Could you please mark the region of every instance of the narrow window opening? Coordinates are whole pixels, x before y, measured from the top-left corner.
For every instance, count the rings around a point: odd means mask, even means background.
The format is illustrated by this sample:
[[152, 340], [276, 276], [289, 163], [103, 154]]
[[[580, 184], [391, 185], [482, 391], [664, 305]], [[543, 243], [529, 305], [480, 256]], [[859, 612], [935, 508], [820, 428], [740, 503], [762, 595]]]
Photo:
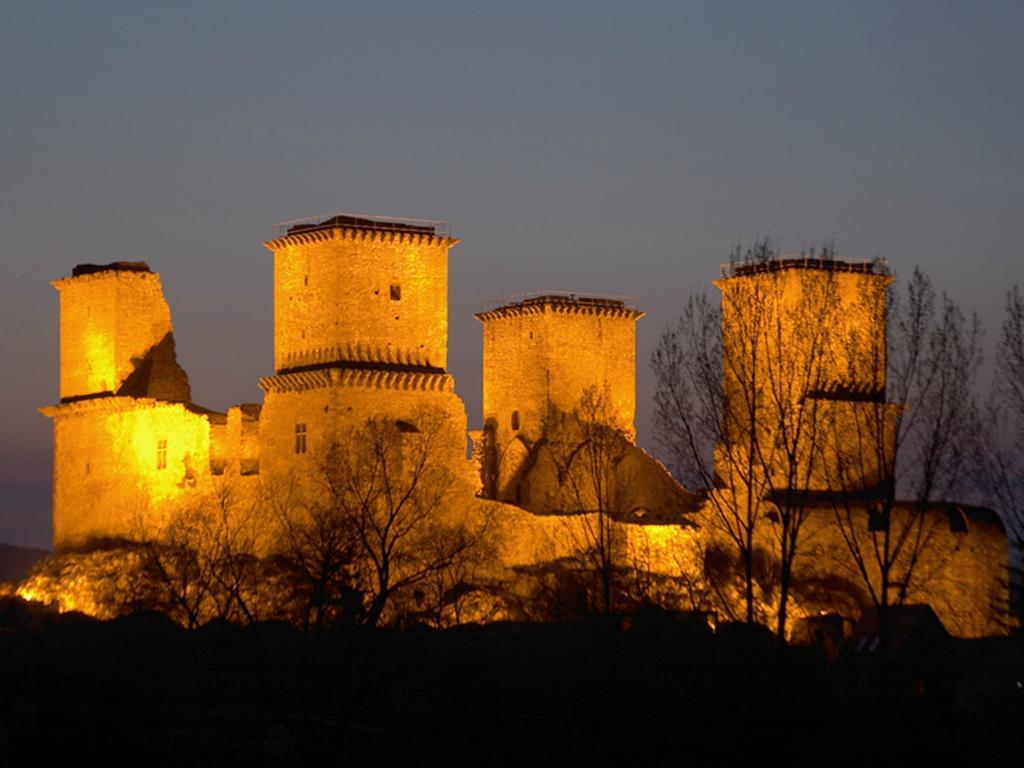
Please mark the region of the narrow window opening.
[[888, 515], [879, 507], [873, 507], [869, 509], [869, 531], [874, 532], [883, 532], [887, 529], [889, 524]]
[[304, 276], [304, 286], [308, 286], [309, 282], [309, 278], [308, 274]]
[[295, 427], [295, 454], [305, 454], [307, 451], [307, 427], [305, 423], [297, 423]]
[[520, 418], [518, 410], [514, 410], [512, 414], [511, 419], [511, 428], [514, 430], [519, 430], [520, 426]]
[[156, 467], [159, 471], [167, 467], [167, 439], [162, 439], [157, 441], [157, 456]]
[[968, 532], [968, 523], [966, 515], [961, 507], [949, 507], [947, 511], [950, 531], [955, 534], [963, 534]]
[[401, 298], [401, 288], [400, 284], [395, 283], [390, 285], [390, 299], [393, 301], [399, 301]]

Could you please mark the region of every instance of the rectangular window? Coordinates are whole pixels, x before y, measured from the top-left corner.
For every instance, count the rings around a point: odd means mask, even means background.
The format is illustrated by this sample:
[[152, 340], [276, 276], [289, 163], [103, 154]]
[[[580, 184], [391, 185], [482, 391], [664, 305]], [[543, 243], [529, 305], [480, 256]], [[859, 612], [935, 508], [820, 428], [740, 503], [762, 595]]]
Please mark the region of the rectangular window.
[[390, 299], [394, 301], [399, 301], [401, 298], [401, 288], [400, 284], [390, 284]]
[[157, 441], [157, 456], [156, 467], [158, 470], [167, 468], [167, 439], [162, 439]]
[[305, 423], [297, 423], [295, 427], [295, 454], [305, 454], [307, 450], [307, 429]]

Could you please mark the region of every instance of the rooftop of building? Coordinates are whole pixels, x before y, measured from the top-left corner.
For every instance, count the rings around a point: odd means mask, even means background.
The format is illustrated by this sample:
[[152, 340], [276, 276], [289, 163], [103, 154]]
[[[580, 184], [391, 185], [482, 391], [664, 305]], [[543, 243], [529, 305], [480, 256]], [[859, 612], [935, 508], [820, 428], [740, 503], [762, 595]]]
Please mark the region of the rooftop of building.
[[540, 307], [547, 305], [614, 310], [632, 313], [640, 313], [637, 297], [547, 290], [517, 294], [482, 300], [479, 316], [498, 310], [508, 310], [520, 308]]
[[817, 256], [813, 252], [809, 253], [784, 254], [773, 258], [731, 262], [721, 266], [721, 277], [726, 278], [747, 276], [793, 269], [819, 270], [877, 275], [889, 275], [889, 266], [887, 260], [879, 258], [868, 260], [842, 259], [829, 256], [825, 257]]
[[332, 213], [281, 222], [274, 225], [273, 234], [274, 239], [293, 235], [338, 228], [424, 235], [445, 238], [451, 238], [451, 229], [448, 221], [343, 212]]

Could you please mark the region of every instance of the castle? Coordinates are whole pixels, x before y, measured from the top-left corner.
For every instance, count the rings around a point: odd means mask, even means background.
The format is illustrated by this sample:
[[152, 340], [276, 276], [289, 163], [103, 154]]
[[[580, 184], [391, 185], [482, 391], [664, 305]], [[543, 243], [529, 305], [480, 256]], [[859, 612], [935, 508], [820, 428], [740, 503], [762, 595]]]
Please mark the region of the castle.
[[[698, 577], [710, 546], [723, 538], [714, 521], [724, 492], [768, 495], [794, 484], [738, 477], [742, 448], [743, 419], [732, 419], [714, 459], [721, 487], [701, 496], [682, 488], [661, 464], [635, 445], [635, 322], [643, 315], [633, 301], [617, 298], [552, 293], [513, 297], [477, 314], [483, 326], [483, 429], [472, 433], [472, 457], [467, 457], [467, 417], [447, 367], [447, 255], [457, 243], [445, 222], [339, 214], [283, 224], [266, 245], [274, 259], [274, 374], [261, 379], [263, 404], [239, 404], [220, 414], [192, 403], [188, 377], [177, 362], [171, 317], [157, 274], [141, 261], [82, 266], [53, 283], [60, 295], [60, 401], [41, 410], [54, 424], [53, 530], [55, 550], [69, 550], [99, 539], [133, 539], [159, 528], [159, 521], [187, 501], [230, 481], [235, 493], [252, 496], [310, 474], [321, 451], [344, 429], [381, 415], [407, 431], [418, 431], [426, 411], [443, 414], [443, 429], [432, 450], [453, 477], [452, 495], [471, 514], [494, 521], [499, 543], [492, 565], [494, 574], [558, 560], [579, 547], [564, 518], [606, 512], [635, 564], [641, 552], [645, 570], [673, 579]], [[956, 507], [957, 522], [944, 525], [935, 544], [937, 576], [910, 597], [931, 604], [950, 629], [968, 637], [998, 631], [994, 605], [1005, 600], [1006, 539], [997, 519], [981, 510]], [[795, 306], [828, 276], [838, 281], [842, 311], [820, 321], [846, 339], [853, 330], [884, 339], [884, 288], [889, 278], [848, 262], [774, 265], [787, 281], [764, 317], [795, 318]], [[600, 403], [592, 418], [615, 428], [614, 458], [601, 499], [585, 498], [569, 489], [553, 425], [580, 419], [580, 405], [587, 392]], [[830, 366], [841, 372], [811, 392], [791, 374], [786, 384], [801, 389], [793, 400], [829, 411], [833, 424], [848, 424], [886, 386], [876, 359], [845, 347], [832, 350]], [[839, 537], [823, 507], [812, 526], [810, 553], [800, 559], [807, 584], [842, 574]], [[727, 360], [736, 359], [743, 317], [729, 315], [730, 295], [763, 286], [765, 270], [736, 269], [717, 283], [723, 293], [723, 345]], [[790, 472], [803, 490], [825, 490], [829, 466], [840, 466], [838, 446], [832, 459]], [[722, 381], [727, 403], [741, 403], [756, 372], [727, 366]], [[797, 614], [838, 607], [809, 593]], [[880, 465], [864, 468], [856, 482], [867, 488], [887, 471]], [[807, 368], [794, 350], [790, 371]], [[801, 328], [785, 329], [786, 339], [799, 338]], [[760, 532], [766, 548], [773, 532]]]

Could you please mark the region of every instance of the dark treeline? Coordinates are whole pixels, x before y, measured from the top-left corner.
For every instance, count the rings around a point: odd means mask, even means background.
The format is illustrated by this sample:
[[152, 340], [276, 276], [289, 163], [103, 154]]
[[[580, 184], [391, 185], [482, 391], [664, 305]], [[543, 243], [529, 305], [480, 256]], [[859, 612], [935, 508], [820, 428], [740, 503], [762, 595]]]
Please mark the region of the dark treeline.
[[943, 637], [907, 644], [881, 684], [870, 655], [849, 650], [830, 661], [818, 647], [777, 647], [764, 628], [728, 624], [713, 634], [699, 618], [682, 614], [650, 613], [555, 624], [503, 624], [395, 631], [362, 627], [308, 632], [277, 621], [241, 626], [219, 621], [188, 631], [160, 614], [141, 612], [104, 623], [78, 614], [56, 614], [10, 598], [0, 606], [0, 750], [14, 766], [65, 755], [147, 765], [338, 765], [448, 765], [711, 764], [734, 765], [775, 755], [792, 764], [1012, 764], [1020, 759], [1016, 729], [1024, 716], [1023, 655], [1019, 639], [964, 641]]

